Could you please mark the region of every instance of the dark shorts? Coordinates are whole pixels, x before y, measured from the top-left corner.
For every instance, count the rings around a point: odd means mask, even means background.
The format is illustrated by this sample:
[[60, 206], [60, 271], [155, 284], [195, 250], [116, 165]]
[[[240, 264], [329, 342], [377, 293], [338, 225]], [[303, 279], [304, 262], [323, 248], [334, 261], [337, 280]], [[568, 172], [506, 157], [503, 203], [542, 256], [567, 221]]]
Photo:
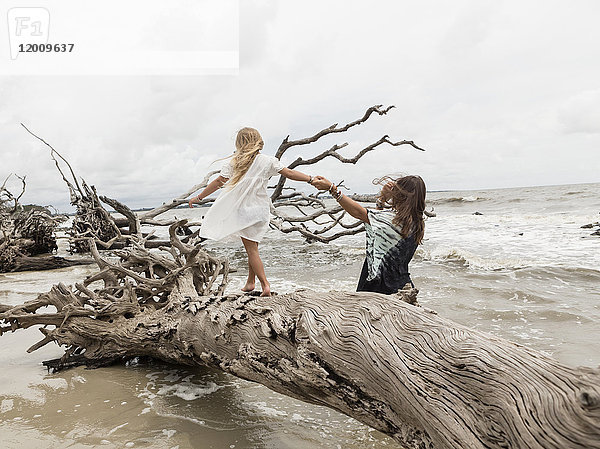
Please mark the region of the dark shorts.
[[357, 288], [357, 291], [366, 291], [387, 294], [395, 294], [407, 284], [411, 284], [414, 288], [414, 285], [410, 277], [409, 273], [399, 273], [395, 267], [383, 267], [379, 276], [367, 282], [368, 270], [367, 262], [365, 259], [361, 272]]

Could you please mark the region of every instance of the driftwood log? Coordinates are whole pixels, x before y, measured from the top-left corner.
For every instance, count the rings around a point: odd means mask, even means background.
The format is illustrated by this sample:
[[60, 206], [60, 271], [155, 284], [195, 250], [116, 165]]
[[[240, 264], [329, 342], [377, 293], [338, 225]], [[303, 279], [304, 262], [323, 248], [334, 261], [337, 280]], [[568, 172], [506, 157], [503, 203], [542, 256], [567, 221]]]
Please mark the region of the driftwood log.
[[278, 392], [305, 401], [334, 408], [395, 438], [403, 448], [600, 448], [600, 370], [568, 367], [537, 351], [455, 324], [417, 306], [415, 289], [402, 290], [395, 296], [367, 293], [300, 291], [268, 298], [246, 295], [223, 295], [229, 269], [226, 261], [207, 254], [201, 247], [182, 243], [174, 231], [186, 223], [174, 223], [170, 228], [171, 246], [160, 252], [149, 252], [140, 241], [118, 253], [120, 261], [102, 259], [90, 238], [90, 245], [100, 271], [73, 288], [60, 284], [30, 302], [17, 306], [0, 305], [0, 334], [39, 325], [44, 338], [28, 350], [32, 351], [53, 341], [67, 348], [64, 357], [44, 363], [50, 368], [59, 369], [84, 364], [95, 368], [142, 355], [184, 365], [207, 365], [262, 384]]

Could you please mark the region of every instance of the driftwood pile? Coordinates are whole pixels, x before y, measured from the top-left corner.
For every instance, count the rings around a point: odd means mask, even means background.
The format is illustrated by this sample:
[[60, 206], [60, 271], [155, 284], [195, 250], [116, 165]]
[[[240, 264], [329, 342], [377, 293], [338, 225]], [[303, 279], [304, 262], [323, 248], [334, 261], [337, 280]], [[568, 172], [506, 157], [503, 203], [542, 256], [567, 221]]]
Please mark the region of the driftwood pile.
[[[131, 236], [137, 237], [138, 243], [142, 238], [147, 247], [157, 247], [169, 244], [169, 241], [157, 241], [153, 235], [142, 233], [141, 224], [158, 225], [170, 225], [174, 220], [164, 222], [155, 220], [156, 216], [187, 201], [183, 199], [192, 194], [187, 192], [180, 198], [168, 205], [164, 205], [138, 215], [133, 212], [129, 207], [114, 199], [98, 195], [95, 187], [88, 185], [84, 179], [79, 180], [69, 162], [46, 141], [29, 130], [26, 126], [21, 124], [28, 132], [47, 146], [50, 150], [50, 155], [69, 191], [71, 204], [77, 209], [69, 233], [70, 253], [85, 253], [90, 251], [89, 242], [91, 238], [100, 249], [120, 249], [131, 244]], [[120, 218], [111, 214], [104, 204], [120, 214]], [[194, 191], [207, 184], [194, 186]], [[66, 169], [61, 168], [61, 164], [66, 165]]]
[[58, 225], [66, 219], [62, 216], [52, 216], [49, 210], [41, 207], [31, 206], [25, 207], [19, 202], [26, 189], [26, 178], [17, 176], [21, 183], [20, 194], [14, 195], [6, 184], [12, 176], [8, 176], [0, 187], [0, 273], [5, 272], [32, 270], [43, 270], [70, 266], [79, 262], [71, 261], [51, 255], [57, 248], [55, 232]]

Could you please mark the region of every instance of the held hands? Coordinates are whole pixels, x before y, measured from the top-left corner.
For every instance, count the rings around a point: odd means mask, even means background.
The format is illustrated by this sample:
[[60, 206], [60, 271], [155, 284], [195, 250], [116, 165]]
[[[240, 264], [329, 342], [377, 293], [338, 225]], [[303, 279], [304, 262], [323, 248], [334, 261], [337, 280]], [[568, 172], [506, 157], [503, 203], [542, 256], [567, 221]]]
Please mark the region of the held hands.
[[333, 183], [322, 176], [315, 176], [312, 180], [311, 184], [316, 188], [319, 190], [329, 190], [329, 189]]

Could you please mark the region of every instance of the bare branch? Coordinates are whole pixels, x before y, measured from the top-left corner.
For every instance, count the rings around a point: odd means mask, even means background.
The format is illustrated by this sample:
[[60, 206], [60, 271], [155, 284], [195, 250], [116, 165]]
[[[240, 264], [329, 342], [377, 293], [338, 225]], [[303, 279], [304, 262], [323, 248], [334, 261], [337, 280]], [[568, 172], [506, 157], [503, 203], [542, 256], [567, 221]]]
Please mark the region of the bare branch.
[[347, 158], [339, 154], [337, 150], [346, 146], [348, 144], [335, 145], [328, 150], [310, 159], [305, 160], [301, 158], [297, 159], [289, 165], [289, 168], [294, 168], [303, 165], [312, 165], [328, 157], [333, 157], [344, 163], [354, 164], [367, 153], [376, 149], [380, 145], [384, 143], [394, 146], [409, 145], [421, 151], [426, 151], [419, 147], [412, 141], [403, 140], [396, 142], [389, 141], [389, 136], [386, 135], [374, 143], [368, 146], [363, 149], [353, 157]]
[[71, 184], [66, 178], [59, 165], [58, 161], [55, 159], [54, 154], [55, 154], [67, 165], [69, 169], [78, 192], [83, 196], [84, 194], [78, 182], [74, 172], [71, 166], [68, 161], [47, 142], [42, 138], [38, 136], [31, 131], [21, 122], [21, 125], [26, 131], [39, 140], [51, 149], [51, 156], [54, 161], [57, 168], [70, 189], [75, 190]]
[[283, 141], [275, 155], [279, 160], [290, 147], [295, 146], [306, 145], [317, 141], [324, 136], [331, 134], [344, 132], [355, 126], [366, 122], [373, 113], [380, 115], [384, 115], [395, 106], [389, 106], [383, 109], [383, 105], [376, 105], [367, 109], [363, 117], [347, 124], [340, 128], [337, 127], [337, 123], [330, 126], [307, 138], [289, 141], [289, 134]]
[[0, 187], [0, 191], [1, 193], [4, 189], [5, 191], [6, 184], [8, 180], [9, 180], [12, 175], [13, 174], [9, 174], [6, 178], [3, 183]]
[[17, 204], [25, 192], [26, 188], [26, 176], [21, 177], [21, 176], [15, 174], [15, 176], [21, 180], [22, 184], [21, 192], [19, 194], [15, 199], [15, 210], [17, 206]]
[[[416, 145], [413, 141], [405, 140], [394, 142], [390, 140], [387, 134], [380, 139], [372, 144], [364, 148], [353, 157], [347, 158], [338, 153], [338, 150], [348, 145], [348, 143], [336, 144], [312, 158], [308, 159], [298, 158], [287, 167], [291, 169], [300, 166], [314, 164], [328, 157], [333, 157], [339, 160], [343, 163], [350, 163], [354, 164], [366, 154], [384, 143], [394, 146], [409, 145], [418, 150], [425, 151], [424, 149]], [[340, 128], [336, 124], [324, 129], [310, 137], [293, 141], [288, 140], [289, 136], [286, 137], [277, 151], [275, 157], [280, 159], [288, 149], [294, 146], [305, 145], [316, 142], [322, 137], [329, 134], [345, 132], [354, 126], [358, 125], [367, 121], [372, 114], [384, 115], [395, 106], [391, 106], [382, 109], [382, 105], [376, 105], [368, 109], [363, 117]], [[271, 196], [272, 202], [280, 197], [287, 179], [281, 175]]]
[[322, 236], [309, 230], [304, 226], [293, 225], [286, 227], [279, 221], [275, 220], [271, 220], [271, 223], [275, 228], [284, 233], [298, 232], [310, 243], [317, 241], [323, 243], [328, 243], [343, 236], [354, 235], [364, 231], [364, 226], [360, 226], [355, 228], [341, 231], [329, 236]]
[[[190, 195], [201, 189], [205, 188], [208, 184], [211, 177], [220, 171], [210, 171], [200, 183], [194, 186], [186, 192], [174, 199], [170, 203], [166, 203], [149, 211], [140, 214], [140, 221], [143, 223], [149, 223], [149, 220], [171, 209], [187, 203]], [[211, 200], [205, 200], [199, 204], [203, 204], [213, 201]]]

